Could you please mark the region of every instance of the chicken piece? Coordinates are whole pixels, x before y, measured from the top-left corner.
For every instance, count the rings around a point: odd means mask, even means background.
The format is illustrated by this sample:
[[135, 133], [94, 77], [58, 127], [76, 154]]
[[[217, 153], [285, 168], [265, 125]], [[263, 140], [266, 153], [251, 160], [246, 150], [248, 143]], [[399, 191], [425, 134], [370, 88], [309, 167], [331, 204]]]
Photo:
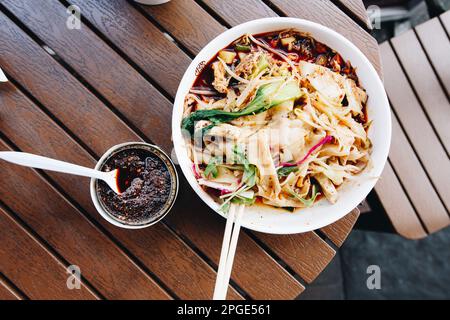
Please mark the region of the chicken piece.
[[259, 188], [259, 195], [267, 199], [277, 199], [281, 191], [281, 186], [279, 182], [278, 177], [270, 149], [269, 134], [269, 130], [263, 129], [253, 136], [249, 142], [248, 157], [250, 163], [256, 165], [259, 171], [260, 177], [258, 188]]
[[266, 127], [270, 129], [270, 147], [272, 154], [276, 155], [279, 154], [279, 162], [288, 162], [294, 160], [299, 159], [305, 146], [305, 137], [307, 133], [303, 126], [304, 124], [302, 120], [284, 118], [280, 118], [276, 121], [273, 121]]
[[348, 107], [351, 111], [354, 116], [361, 114], [362, 116], [362, 110], [363, 106], [367, 101], [368, 97], [366, 92], [357, 86], [354, 80], [350, 79], [346, 79], [345, 82], [345, 90], [347, 98], [348, 103]]
[[330, 203], [335, 204], [338, 198], [338, 194], [336, 189], [332, 182], [323, 174], [321, 173], [314, 176], [314, 177], [318, 182], [320, 185], [323, 193]]
[[225, 68], [224, 68], [223, 64], [218, 61], [214, 63], [213, 63], [212, 67], [214, 72], [214, 80], [212, 84], [217, 91], [221, 93], [227, 93], [229, 89], [228, 88], [229, 82], [231, 78], [227, 77]]
[[269, 199], [263, 198], [262, 200], [264, 204], [280, 208], [303, 208], [306, 206], [301, 202], [294, 199], [296, 198], [287, 198], [283, 196], [278, 198], [273, 199]]
[[337, 105], [341, 104], [344, 98], [346, 93], [344, 89], [345, 83], [345, 78], [339, 74], [333, 72], [327, 68], [319, 65], [301, 61], [300, 66], [301, 75], [307, 79], [312, 87], [324, 96], [328, 100], [333, 103]]

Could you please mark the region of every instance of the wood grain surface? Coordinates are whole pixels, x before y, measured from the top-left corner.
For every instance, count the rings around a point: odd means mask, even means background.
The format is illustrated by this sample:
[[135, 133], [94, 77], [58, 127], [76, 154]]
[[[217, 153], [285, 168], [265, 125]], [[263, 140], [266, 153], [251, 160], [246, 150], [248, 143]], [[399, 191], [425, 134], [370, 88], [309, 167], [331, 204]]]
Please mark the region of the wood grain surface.
[[407, 193], [418, 214], [425, 225], [429, 233], [434, 233], [450, 223], [450, 219], [442, 202], [439, 198], [420, 162], [401, 128], [396, 116], [394, 115], [392, 120], [393, 128], [390, 157], [391, 162]]
[[12, 287], [14, 286], [4, 275], [0, 273], [0, 300], [6, 300], [10, 301], [17, 300], [23, 300], [28, 299], [23, 293], [18, 291], [17, 287]]
[[[84, 208], [88, 208], [93, 217], [98, 216], [95, 210], [92, 206], [87, 187], [87, 181], [83, 188], [81, 187], [79, 178], [70, 177], [66, 177], [60, 174], [51, 174], [52, 177], [55, 176], [57, 180], [77, 201], [82, 204]], [[79, 148], [68, 148], [69, 142], [67, 141], [61, 145], [62, 148], [56, 155], [48, 154], [47, 155], [56, 157], [65, 160], [71, 161], [92, 167], [94, 163], [92, 160], [88, 163], [86, 158], [82, 159], [79, 159], [81, 154]], [[189, 288], [189, 277], [185, 277], [186, 285], [187, 286], [179, 288], [185, 291], [182, 291], [183, 297], [187, 297], [186, 295], [190, 294], [195, 297], [200, 298], [205, 298], [211, 296], [206, 294], [208, 292], [212, 292], [214, 281], [214, 277], [212, 273], [209, 278], [203, 279], [208, 282], [195, 282], [200, 286], [200, 290], [191, 292], [192, 288]], [[266, 259], [261, 261], [256, 267], [260, 269], [259, 273], [269, 269], [274, 269], [274, 279], [277, 279], [277, 274], [280, 274], [280, 283], [287, 286], [289, 282], [283, 282], [281, 279], [285, 279], [286, 272], [271, 259]], [[285, 297], [294, 298], [301, 290], [301, 289], [296, 281], [292, 279], [293, 288], [295, 294], [289, 291], [281, 291], [275, 295], [275, 292], [268, 286], [261, 288], [260, 294], [269, 298], [273, 295], [278, 298]], [[120, 139], [129, 135], [128, 130], [125, 126], [118, 126], [112, 130], [108, 134], [116, 139]], [[29, 147], [33, 147], [32, 152], [39, 152], [39, 150], [44, 150], [49, 147], [47, 146], [49, 139], [53, 139], [57, 140], [58, 135], [54, 132], [50, 132], [47, 139], [42, 140], [42, 144], [40, 148], [35, 148], [38, 146], [34, 143], [30, 143]], [[182, 270], [173, 264], [174, 272], [163, 275], [168, 278], [170, 285], [178, 278], [172, 276], [177, 275], [176, 270]], [[98, 145], [102, 143], [99, 138], [87, 144], [90, 149], [94, 150], [98, 150], [102, 147]], [[164, 264], [157, 264], [158, 260], [150, 260], [154, 262], [150, 266], [158, 272], [164, 273]], [[82, 139], [91, 135], [95, 135], [97, 133], [91, 131], [91, 128], [87, 127], [80, 133]], [[6, 122], [11, 124], [11, 131], [18, 127], [16, 125], [12, 126], [14, 124], [20, 123], [20, 117], [14, 120], [10, 119], [11, 120]], [[177, 209], [174, 207], [172, 214], [180, 219], [185, 219], [183, 215], [177, 214]], [[265, 257], [261, 249], [254, 245], [248, 251], [252, 250], [261, 252], [260, 256]], [[18, 130], [19, 132], [14, 131], [9, 134], [12, 136], [18, 136], [24, 130]], [[75, 155], [69, 157], [63, 152], [66, 150], [70, 150]], [[213, 236], [218, 240], [222, 237], [219, 232]], [[24, 141], [31, 141], [33, 134], [29, 135], [28, 139], [24, 139]], [[29, 127], [28, 122], [23, 122], [23, 128]], [[199, 232], [203, 232], [199, 225], [195, 226]], [[5, 118], [8, 116], [14, 116], [5, 111]], [[166, 261], [174, 261], [173, 257], [169, 257]], [[242, 274], [244, 277], [248, 279], [247, 274]], [[43, 128], [47, 128], [47, 124], [40, 127]], [[62, 118], [61, 121], [65, 122], [66, 118]], [[106, 227], [113, 228], [104, 223]], [[191, 267], [191, 270], [199, 269]], [[258, 273], [255, 273], [255, 281]], [[211, 241], [204, 241], [207, 243], [211, 243]], [[189, 190], [187, 186], [184, 190]], [[33, 130], [32, 126], [29, 130]], [[245, 243], [241, 245], [245, 247]], [[191, 225], [193, 223], [188, 221]], [[89, 139], [85, 139], [86, 142]], [[152, 239], [148, 239], [150, 242]], [[159, 248], [155, 248], [156, 251]]]
[[0, 227], [2, 231], [0, 234], [0, 240], [2, 244], [0, 247], [0, 271], [7, 277], [31, 299], [96, 299], [97, 297], [94, 293], [90, 292], [82, 283], [79, 289], [68, 289], [66, 282], [69, 276], [67, 272], [67, 266], [57, 259], [41, 244], [13, 219], [5, 210], [0, 207]]
[[[232, 7], [228, 1], [206, 0], [174, 0], [164, 6], [144, 7], [125, 0], [68, 0], [82, 10], [82, 29], [70, 31], [65, 25], [67, 14], [64, 1], [50, 0], [37, 7], [32, 0], [3, 0], [0, 6], [0, 65], [14, 82], [0, 85], [0, 135], [8, 140], [0, 143], [0, 150], [16, 148], [92, 167], [106, 149], [119, 142], [147, 140], [160, 145], [167, 151], [171, 151], [170, 130], [171, 105], [180, 80], [192, 57], [210, 40], [228, 27], [255, 18], [289, 14], [325, 23], [356, 42], [378, 68], [377, 49], [372, 38], [348, 16], [329, 1], [282, 3], [278, 1], [237, 0]], [[0, 266], [0, 271], [31, 299], [40, 299], [60, 297], [75, 298], [142, 299], [208, 299], [212, 295], [225, 221], [197, 200], [193, 201], [188, 183], [182, 177], [179, 200], [165, 222], [144, 230], [132, 231], [116, 228], [104, 221], [95, 210], [89, 197], [88, 180], [49, 172], [45, 173], [6, 164], [0, 173], [2, 201], [9, 209], [0, 209], [0, 224], [9, 230], [1, 236], [7, 245], [1, 255], [8, 255], [15, 264], [37, 264], [28, 275], [23, 268], [13, 269], [13, 263]], [[286, 264], [307, 283], [312, 282], [333, 258], [335, 251], [315, 233], [282, 237], [257, 234], [245, 231], [240, 236], [228, 299], [293, 299], [306, 288], [282, 266]], [[321, 231], [339, 247], [347, 236], [359, 215], [352, 213], [331, 227]], [[81, 292], [66, 292], [64, 269], [67, 263], [80, 266], [86, 287]], [[22, 298], [5, 284], [0, 282], [0, 298]], [[52, 290], [42, 292], [47, 284]], [[20, 249], [14, 250], [22, 243], [26, 248]], [[43, 267], [45, 272], [35, 276]]]
[[[181, 298], [206, 299], [212, 295], [215, 276], [215, 272], [200, 258], [164, 225], [157, 225], [152, 228], [130, 231], [117, 228], [104, 221], [98, 214], [92, 203], [89, 193], [89, 180], [74, 176], [69, 176], [57, 173], [48, 172], [49, 176], [56, 181], [70, 197], [78, 202], [89, 215], [104, 227], [130, 251], [135, 255], [157, 276], [167, 285], [171, 287], [176, 295]], [[93, 167], [96, 161], [36, 106], [15, 88], [8, 83], [9, 90], [2, 91], [2, 111], [0, 117], [5, 120], [6, 126], [2, 127], [4, 134], [12, 138], [13, 143], [26, 152], [38, 153], [46, 149], [46, 156], [52, 157], [80, 164], [89, 167]], [[238, 298], [237, 292], [230, 290], [230, 298]], [[34, 119], [30, 125], [29, 119]], [[49, 146], [54, 146], [50, 150]]]
[[[425, 53], [415, 33], [411, 30], [392, 40], [393, 47], [418, 97], [425, 110], [426, 113], [438, 135], [448, 154], [450, 150], [450, 103], [445, 93], [442, 89], [437, 76], [429, 62]], [[446, 47], [439, 44], [441, 50], [450, 56], [450, 42], [447, 41], [448, 46]], [[444, 59], [449, 61], [450, 59]]]
[[212, 0], [201, 0], [206, 5], [218, 15], [230, 26], [235, 26], [242, 23], [253, 20], [262, 18], [273, 17], [279, 16], [268, 6], [262, 1], [258, 0], [236, 0], [232, 1]]
[[347, 10], [349, 12], [355, 16], [367, 29], [372, 29], [372, 26], [367, 14], [366, 9], [362, 0], [338, 0], [338, 2], [342, 4]]
[[61, 120], [70, 131], [82, 139], [85, 144], [91, 144], [95, 140], [99, 148], [93, 150], [101, 155], [113, 145], [123, 142], [138, 140], [138, 135], [129, 130], [122, 138], [114, 134], [116, 128], [125, 125], [119, 118], [73, 76], [48, 54], [8, 18], [0, 12], [0, 41], [2, 45], [0, 49], [0, 62], [2, 69], [23, 86], [55, 116]]
[[[447, 57], [450, 53], [450, 42], [443, 23], [448, 14], [433, 19], [382, 44], [381, 53], [384, 67], [386, 71], [386, 89], [394, 111], [393, 120], [393, 133], [389, 167], [385, 171], [376, 188], [377, 193], [394, 226], [399, 233], [408, 238], [423, 238], [427, 233], [433, 233], [450, 225], [448, 180], [450, 180], [449, 141], [450, 132], [448, 124], [450, 120], [448, 93], [448, 61]], [[390, 194], [394, 189], [396, 198]], [[390, 174], [398, 176], [399, 181], [394, 177]], [[406, 194], [402, 195], [403, 190]]]
[[0, 300], [4, 301], [15, 300], [20, 300], [19, 297], [18, 297], [6, 287], [4, 286], [0, 283]]
[[358, 208], [352, 210], [348, 215], [334, 223], [330, 225], [320, 229], [336, 246], [340, 247], [348, 236], [352, 229], [356, 221], [360, 214]]
[[258, 238], [260, 239], [279, 257], [285, 262], [299, 275], [308, 283], [313, 282], [316, 278], [325, 268], [334, 256], [336, 252], [323, 240], [314, 232], [309, 232], [298, 235], [274, 235], [259, 233], [257, 233]]
[[[86, 26], [76, 31], [60, 27], [65, 24], [67, 17], [66, 8], [56, 0], [44, 1], [37, 7], [34, 2], [24, 0], [16, 1], [6, 0], [1, 3], [16, 16], [74, 70], [115, 107], [122, 115], [126, 115], [127, 119], [150, 139], [168, 151], [173, 147], [170, 138], [163, 130], [171, 120], [172, 103], [166, 98], [142, 76]], [[149, 117], [153, 121], [148, 121]]]
[[[241, 231], [232, 273], [232, 279], [254, 299], [292, 299], [304, 290], [303, 286], [265, 252], [245, 232]], [[190, 241], [203, 252], [218, 266], [225, 220], [211, 210], [203, 203], [199, 201], [192, 201], [195, 196], [190, 192], [180, 193], [173, 213], [167, 216], [167, 221], [182, 233], [189, 237]], [[188, 190], [189, 186], [185, 178], [180, 178], [180, 189]], [[260, 276], [264, 274], [271, 276]]]
[[447, 35], [450, 35], [450, 11], [447, 11], [438, 18], [441, 20], [444, 27], [446, 29]]
[[417, 34], [425, 50], [425, 51], [442, 83], [446, 90], [447, 96], [450, 96], [450, 60], [447, 55], [450, 51], [450, 40], [445, 30], [440, 22], [439, 18], [435, 18], [415, 28]]
[[214, 37], [227, 29], [199, 6], [198, 4], [191, 0], [178, 0], [171, 1], [164, 6], [150, 6], [142, 5], [141, 8], [158, 22], [168, 33], [172, 35], [185, 47], [193, 53], [198, 53]]
[[404, 237], [408, 239], [420, 239], [426, 237], [427, 234], [420, 221], [413, 206], [400, 181], [393, 170], [389, 160], [386, 164], [383, 172], [375, 187], [375, 190], [388, 216], [396, 231]]
[[82, 9], [84, 18], [88, 21], [110, 41], [130, 58], [144, 71], [167, 92], [174, 96], [178, 87], [179, 82], [190, 62], [189, 57], [172, 41], [167, 38], [154, 24], [141, 14], [125, 0], [69, 0], [70, 3], [78, 5]]
[[[79, 266], [83, 277], [103, 294], [106, 298], [115, 299], [166, 299], [170, 297], [164, 290], [126, 258], [110, 240], [86, 219], [82, 215], [78, 210], [62, 198], [57, 190], [41, 178], [31, 169], [6, 163], [1, 165], [5, 168], [0, 172], [2, 201], [10, 208], [37, 233], [42, 237], [71, 264]], [[2, 151], [9, 149], [2, 141], [0, 145]], [[27, 199], [26, 203], [23, 199]]]
[[390, 99], [392, 107], [401, 121], [404, 130], [416, 152], [424, 167], [427, 171], [448, 211], [450, 207], [450, 188], [448, 188], [448, 181], [450, 181], [450, 164], [449, 159], [425, 113], [422, 108], [403, 71], [389, 43], [385, 43], [381, 45], [381, 52], [386, 72], [386, 80], [385, 78], [386, 89]]

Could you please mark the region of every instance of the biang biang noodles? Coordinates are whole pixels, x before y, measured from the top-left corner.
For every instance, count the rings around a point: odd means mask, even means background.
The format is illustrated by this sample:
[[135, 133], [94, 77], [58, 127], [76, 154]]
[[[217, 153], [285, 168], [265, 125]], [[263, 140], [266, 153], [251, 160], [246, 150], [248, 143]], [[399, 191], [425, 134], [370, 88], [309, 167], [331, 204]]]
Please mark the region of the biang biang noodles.
[[186, 140], [193, 173], [199, 183], [220, 205], [225, 213], [232, 203], [250, 205], [258, 203], [291, 210], [313, 206], [323, 195], [331, 203], [338, 201], [338, 187], [365, 169], [370, 159], [371, 143], [367, 134], [370, 124], [366, 108], [368, 97], [364, 89], [360, 86], [355, 69], [336, 52], [308, 35], [291, 30], [255, 35], [248, 34], [238, 39], [217, 54], [204, 68], [185, 99], [182, 128], [187, 135]]

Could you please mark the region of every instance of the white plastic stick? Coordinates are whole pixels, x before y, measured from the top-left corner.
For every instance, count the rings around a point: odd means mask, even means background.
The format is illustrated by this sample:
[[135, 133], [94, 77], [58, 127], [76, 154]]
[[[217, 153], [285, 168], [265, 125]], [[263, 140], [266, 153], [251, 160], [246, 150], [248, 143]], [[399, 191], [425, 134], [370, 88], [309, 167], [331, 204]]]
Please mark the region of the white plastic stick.
[[34, 168], [48, 170], [81, 176], [90, 177], [103, 180], [116, 192], [119, 193], [116, 180], [117, 170], [109, 172], [104, 172], [57, 160], [41, 156], [23, 152], [1, 151], [0, 154], [0, 159], [16, 164], [28, 167], [32, 167]]
[[220, 257], [218, 271], [216, 281], [213, 298], [215, 300], [219, 300], [219, 296], [221, 288], [221, 285], [223, 281], [225, 274], [224, 274], [226, 262], [228, 254], [230, 242], [232, 227], [235, 215], [235, 206], [231, 205], [226, 224]]
[[219, 294], [219, 300], [225, 300], [226, 298], [229, 283], [233, 266], [234, 259], [237, 247], [238, 240], [240, 232], [241, 222], [245, 207], [246, 206], [242, 205], [238, 208], [238, 213], [237, 213], [233, 230], [230, 246], [225, 266], [224, 277], [222, 281], [221, 291]]

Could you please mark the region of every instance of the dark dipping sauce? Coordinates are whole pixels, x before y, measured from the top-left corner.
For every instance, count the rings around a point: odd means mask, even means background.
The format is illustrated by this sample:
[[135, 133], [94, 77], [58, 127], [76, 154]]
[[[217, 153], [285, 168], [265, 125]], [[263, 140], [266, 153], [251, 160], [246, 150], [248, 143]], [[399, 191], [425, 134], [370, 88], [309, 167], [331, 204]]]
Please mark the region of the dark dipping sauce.
[[172, 179], [169, 171], [164, 161], [148, 150], [142, 149], [125, 149], [114, 154], [106, 161], [101, 170], [108, 172], [119, 168], [118, 183], [119, 190], [123, 193], [117, 195], [104, 181], [98, 181], [97, 186], [97, 193], [100, 201], [108, 213], [123, 223], [133, 225], [142, 225], [154, 221], [162, 212], [172, 194]]

